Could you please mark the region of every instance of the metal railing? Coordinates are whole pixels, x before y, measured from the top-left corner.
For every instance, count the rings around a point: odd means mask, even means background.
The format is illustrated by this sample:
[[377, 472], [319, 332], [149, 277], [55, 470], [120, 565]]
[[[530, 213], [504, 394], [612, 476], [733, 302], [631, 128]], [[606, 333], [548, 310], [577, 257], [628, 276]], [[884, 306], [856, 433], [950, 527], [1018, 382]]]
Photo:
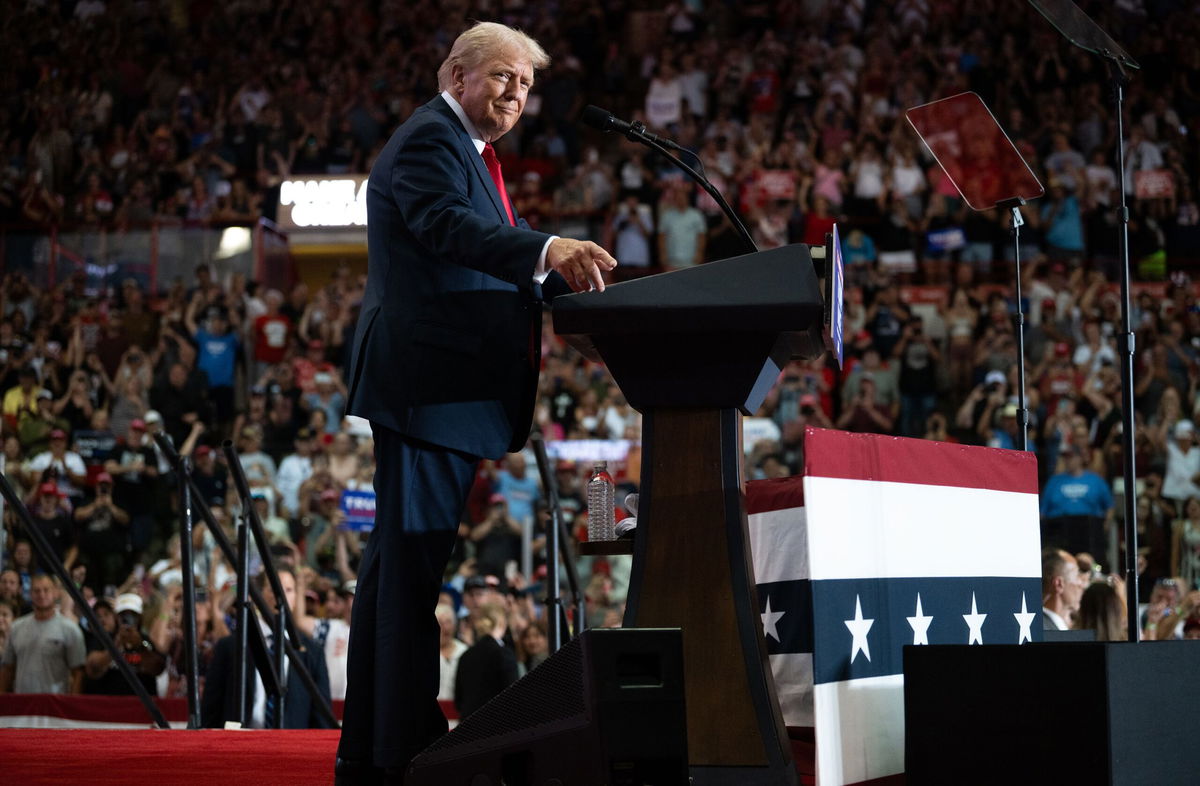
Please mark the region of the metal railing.
[[45, 533], [36, 525], [28, 509], [12, 487], [6, 475], [0, 473], [0, 493], [20, 521], [33, 546], [40, 564], [49, 568], [73, 600], [75, 607], [88, 622], [89, 629], [104, 646], [116, 667], [139, 700], [156, 726], [165, 729], [170, 727], [163, 714], [131, 666], [125, 659], [124, 653], [118, 650], [112, 637], [103, 627], [93, 609], [87, 602], [80, 589], [76, 586], [62, 561], [55, 552]]
[[[241, 503], [242, 513], [238, 527], [236, 548], [219, 524], [196, 484], [185, 457], [181, 457], [165, 434], [155, 434], [156, 444], [178, 472], [181, 489], [186, 485], [189, 504], [182, 508], [181, 538], [190, 541], [195, 514], [199, 514], [225, 558], [237, 571], [235, 613], [237, 618], [235, 646], [236, 691], [239, 723], [245, 726], [248, 653], [253, 651], [253, 660], [268, 695], [274, 697], [276, 709], [274, 718], [277, 729], [283, 727], [286, 692], [284, 658], [289, 659], [290, 673], [300, 679], [310, 696], [317, 713], [333, 728], [340, 726], [328, 699], [318, 688], [295, 643], [303, 641], [296, 628], [275, 567], [267, 557], [269, 550], [264, 528], [253, 506], [247, 482], [235, 449], [230, 441], [223, 444], [223, 451]], [[278, 610], [270, 608], [258, 587], [251, 583], [248, 568], [251, 536], [262, 556], [263, 569], [277, 601]], [[262, 619], [272, 622], [274, 641], [283, 643], [272, 658], [261, 626], [251, 623], [254, 609]], [[184, 586], [194, 582], [192, 561], [183, 556]], [[192, 651], [187, 657], [196, 658], [194, 636], [190, 643], [184, 642]], [[189, 718], [193, 712], [193, 692], [189, 689]], [[185, 619], [185, 625], [194, 627], [194, 606], [190, 610], [193, 618], [190, 623]], [[198, 695], [195, 711], [198, 717]], [[189, 609], [185, 599], [185, 615]]]
[[564, 629], [570, 636], [565, 609], [563, 605], [559, 561], [560, 556], [566, 568], [568, 583], [575, 605], [576, 618], [574, 636], [578, 635], [586, 628], [586, 599], [581, 589], [575, 558], [568, 533], [562, 518], [556, 477], [549, 464], [543, 435], [536, 431], [529, 436], [546, 494], [550, 521], [547, 530], [546, 550], [547, 564], [546, 589], [547, 636], [550, 653], [556, 652], [562, 646]]
[[83, 273], [89, 293], [117, 289], [124, 280], [132, 278], [147, 294], [162, 294], [177, 281], [191, 282], [197, 265], [209, 264], [219, 281], [236, 272], [266, 287], [288, 292], [298, 278], [288, 243], [288, 235], [268, 219], [261, 218], [254, 223], [192, 226], [157, 222], [144, 227], [126, 229], [64, 228], [32, 229], [0, 226], [0, 269], [5, 273], [24, 273], [35, 288], [49, 290], [76, 273]]

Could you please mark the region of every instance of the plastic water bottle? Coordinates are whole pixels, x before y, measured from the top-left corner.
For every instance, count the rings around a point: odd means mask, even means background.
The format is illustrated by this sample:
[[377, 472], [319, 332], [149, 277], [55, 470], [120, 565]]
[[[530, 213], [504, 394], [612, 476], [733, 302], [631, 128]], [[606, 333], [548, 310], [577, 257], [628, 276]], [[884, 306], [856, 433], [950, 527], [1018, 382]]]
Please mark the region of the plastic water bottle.
[[587, 487], [588, 524], [588, 541], [606, 541], [615, 539], [614, 502], [614, 483], [607, 470], [607, 462], [596, 462]]

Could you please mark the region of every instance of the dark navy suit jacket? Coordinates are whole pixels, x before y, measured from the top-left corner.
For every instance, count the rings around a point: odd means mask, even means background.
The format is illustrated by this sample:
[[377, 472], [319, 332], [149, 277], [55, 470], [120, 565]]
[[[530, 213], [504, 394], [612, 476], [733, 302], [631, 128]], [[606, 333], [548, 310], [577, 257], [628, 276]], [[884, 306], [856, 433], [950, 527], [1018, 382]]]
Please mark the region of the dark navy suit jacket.
[[511, 227], [498, 192], [474, 144], [447, 102], [440, 96], [418, 109], [392, 136], [372, 168], [368, 185], [368, 280], [348, 369], [349, 398], [347, 411], [408, 436], [484, 458], [496, 458], [522, 447], [530, 429], [540, 356], [542, 303], [571, 290], [555, 271], [540, 286], [532, 279], [541, 250], [550, 236], [530, 229], [523, 219]]
[[[207, 669], [201, 711], [202, 726], [206, 728], [222, 728], [225, 722], [237, 720], [235, 643], [232, 635], [220, 639], [215, 647], [212, 661]], [[288, 674], [284, 703], [284, 728], [292, 729], [315, 728], [328, 728], [328, 724], [316, 710], [312, 699], [299, 676], [292, 672]], [[303, 637], [301, 653], [304, 664], [326, 701], [331, 701], [327, 668], [323, 650], [307, 637]], [[245, 719], [250, 720], [257, 693], [257, 687], [255, 663], [258, 657], [252, 646], [248, 651]]]

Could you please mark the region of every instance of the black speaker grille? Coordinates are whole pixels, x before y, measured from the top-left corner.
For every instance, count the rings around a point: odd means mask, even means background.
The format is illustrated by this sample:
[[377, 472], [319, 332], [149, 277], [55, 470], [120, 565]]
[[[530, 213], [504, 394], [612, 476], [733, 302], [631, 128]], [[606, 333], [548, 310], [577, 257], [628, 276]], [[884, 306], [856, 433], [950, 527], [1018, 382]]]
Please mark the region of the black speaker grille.
[[569, 642], [535, 669], [460, 722], [456, 728], [436, 741], [422, 753], [421, 758], [444, 751], [480, 742], [541, 725], [561, 722], [585, 714], [583, 647], [578, 636]]

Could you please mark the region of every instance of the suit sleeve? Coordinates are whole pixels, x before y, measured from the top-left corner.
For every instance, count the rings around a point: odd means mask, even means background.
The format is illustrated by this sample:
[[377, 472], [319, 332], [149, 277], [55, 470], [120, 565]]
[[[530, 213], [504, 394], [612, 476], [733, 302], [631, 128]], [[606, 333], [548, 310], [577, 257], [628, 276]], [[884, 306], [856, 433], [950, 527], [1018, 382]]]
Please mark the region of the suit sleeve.
[[[319, 647], [310, 639], [306, 642], [307, 646], [308, 658], [308, 668], [320, 694], [326, 702], [332, 705], [331, 691], [327, 667], [323, 649]], [[317, 703], [314, 699], [311, 704], [309, 723], [309, 728], [331, 728], [331, 726], [317, 710]]]
[[398, 145], [391, 167], [391, 193], [404, 222], [417, 241], [435, 258], [481, 271], [525, 289], [530, 289], [538, 257], [550, 235], [504, 224], [475, 210], [467, 196], [469, 180], [474, 176], [473, 163], [466, 159], [460, 141], [449, 127], [439, 122], [426, 122], [416, 126], [408, 137]]
[[225, 698], [231, 666], [229, 640], [227, 636], [216, 643], [212, 659], [207, 669], [201, 704], [201, 725], [206, 728], [223, 728]]
[[543, 300], [548, 303], [553, 301], [557, 297], [564, 295], [571, 294], [573, 291], [563, 276], [556, 271], [551, 271], [545, 280], [542, 285], [543, 296]]
[[502, 653], [501, 668], [501, 683], [502, 689], [506, 688], [516, 682], [519, 677], [518, 667], [515, 655], [512, 651], [503, 647], [500, 651]]

